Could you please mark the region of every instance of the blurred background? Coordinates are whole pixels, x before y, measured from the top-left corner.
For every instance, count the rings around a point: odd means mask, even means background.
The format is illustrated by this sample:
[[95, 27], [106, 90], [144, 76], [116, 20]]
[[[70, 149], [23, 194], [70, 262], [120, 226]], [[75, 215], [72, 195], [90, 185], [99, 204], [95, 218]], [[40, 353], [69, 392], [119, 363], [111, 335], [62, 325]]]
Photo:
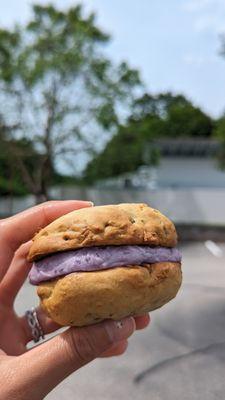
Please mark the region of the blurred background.
[[[225, 388], [223, 374], [225, 354], [224, 330], [225, 322], [225, 177], [225, 6], [224, 0], [190, 0], [120, 1], [98, 0], [37, 2], [22, 0], [1, 1], [0, 32], [0, 217], [4, 218], [48, 199], [85, 199], [94, 201], [95, 205], [125, 202], [146, 202], [162, 211], [176, 223], [183, 255], [184, 284], [178, 298], [162, 310], [153, 313], [152, 328], [134, 337], [126, 356], [116, 360], [98, 361], [70, 378], [50, 395], [48, 399], [69, 398], [74, 395], [81, 399], [113, 399], [117, 396], [132, 399], [222, 399]], [[29, 302], [37, 302], [33, 289], [27, 283], [18, 300], [18, 310], [22, 312]]]

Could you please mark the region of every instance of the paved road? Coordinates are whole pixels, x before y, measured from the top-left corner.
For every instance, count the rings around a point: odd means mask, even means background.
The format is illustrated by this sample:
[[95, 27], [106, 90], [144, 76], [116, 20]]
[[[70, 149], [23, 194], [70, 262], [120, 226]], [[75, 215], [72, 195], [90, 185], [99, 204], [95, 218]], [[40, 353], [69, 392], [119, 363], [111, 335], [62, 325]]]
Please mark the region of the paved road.
[[[205, 246], [203, 242], [196, 244], [189, 244], [182, 247], [183, 257], [183, 273], [184, 277], [182, 288], [176, 299], [163, 308], [152, 313], [152, 324], [147, 330], [135, 334], [130, 340], [130, 344], [127, 352], [124, 356], [107, 360], [97, 360], [70, 377], [47, 396], [48, 400], [64, 399], [95, 400], [112, 400], [116, 399], [131, 400], [208, 400], [225, 398], [225, 245], [219, 245], [222, 251], [221, 257], [217, 259]], [[28, 305], [36, 303], [33, 288], [26, 284], [18, 299], [17, 308], [20, 312], [24, 311]]]

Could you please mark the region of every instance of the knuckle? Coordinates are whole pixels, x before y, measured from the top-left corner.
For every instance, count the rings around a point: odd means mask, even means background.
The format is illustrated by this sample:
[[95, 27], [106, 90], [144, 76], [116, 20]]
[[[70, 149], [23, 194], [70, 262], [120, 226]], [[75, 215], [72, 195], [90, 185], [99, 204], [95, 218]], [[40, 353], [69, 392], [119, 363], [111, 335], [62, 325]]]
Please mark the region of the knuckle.
[[107, 333], [106, 329], [103, 327], [96, 327], [94, 332], [92, 328], [86, 327], [88, 328], [79, 328], [71, 332], [72, 347], [73, 351], [72, 357], [79, 360], [81, 364], [87, 363], [98, 356], [113, 344], [111, 337]]
[[8, 225], [8, 220], [7, 218], [5, 219], [0, 219], [0, 237], [4, 236], [3, 235], [3, 231], [4, 233]]
[[22, 257], [20, 258], [25, 258], [27, 256], [31, 243], [32, 242], [25, 242], [27, 243], [23, 243], [16, 251], [15, 250], [14, 257], [18, 258]]
[[77, 331], [72, 333], [73, 350], [75, 358], [78, 358], [79, 360], [82, 364], [87, 362], [96, 356], [97, 350], [92, 339], [85, 329], [78, 329]]
[[56, 200], [51, 200], [43, 203], [39, 206], [41, 210], [43, 218], [43, 222], [45, 226], [51, 222], [51, 218], [50, 215], [52, 207], [53, 207], [59, 202]]
[[90, 359], [91, 358], [96, 356], [98, 352], [98, 349], [91, 336], [85, 331], [83, 333], [79, 332], [78, 335], [78, 343], [77, 341], [78, 346], [77, 347], [79, 351], [81, 358], [85, 361]]

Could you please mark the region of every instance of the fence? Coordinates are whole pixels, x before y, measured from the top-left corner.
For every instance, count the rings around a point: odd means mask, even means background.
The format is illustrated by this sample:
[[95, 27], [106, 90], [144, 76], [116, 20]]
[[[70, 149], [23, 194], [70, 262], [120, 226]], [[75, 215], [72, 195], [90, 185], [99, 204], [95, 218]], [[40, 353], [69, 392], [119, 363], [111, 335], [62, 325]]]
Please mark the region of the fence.
[[[93, 201], [96, 205], [105, 204], [114, 204], [122, 202], [144, 202], [150, 204], [151, 206], [160, 210], [177, 223], [190, 225], [191, 224], [225, 226], [225, 189], [164, 189], [143, 191], [135, 190], [108, 190], [88, 188], [72, 187], [59, 187], [51, 189], [51, 196], [55, 199], [81, 199]], [[5, 197], [0, 198], [0, 215], [3, 217], [14, 214], [34, 205], [35, 201], [33, 196], [29, 196], [22, 198], [9, 198]]]

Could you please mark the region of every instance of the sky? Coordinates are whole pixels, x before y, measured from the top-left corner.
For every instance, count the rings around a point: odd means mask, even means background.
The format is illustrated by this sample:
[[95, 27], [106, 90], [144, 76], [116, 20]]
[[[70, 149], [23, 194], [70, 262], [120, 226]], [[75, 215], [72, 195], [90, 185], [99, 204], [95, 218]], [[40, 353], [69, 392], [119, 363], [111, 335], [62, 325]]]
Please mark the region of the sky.
[[[86, 12], [96, 11], [98, 25], [113, 37], [107, 49], [108, 54], [116, 63], [126, 59], [131, 67], [138, 68], [148, 91], [154, 93], [165, 91], [171, 91], [184, 94], [197, 105], [214, 117], [219, 117], [225, 110], [225, 59], [220, 56], [221, 42], [221, 37], [225, 32], [225, 0], [105, 0], [84, 0], [78, 2], [83, 4]], [[0, 0], [0, 25], [10, 27], [16, 22], [24, 22], [29, 18], [32, 1], [22, 0]], [[62, 8], [74, 5], [79, 1], [65, 0], [54, 0], [53, 4]], [[38, 3], [44, 4], [49, 2], [43, 0], [39, 0]]]

